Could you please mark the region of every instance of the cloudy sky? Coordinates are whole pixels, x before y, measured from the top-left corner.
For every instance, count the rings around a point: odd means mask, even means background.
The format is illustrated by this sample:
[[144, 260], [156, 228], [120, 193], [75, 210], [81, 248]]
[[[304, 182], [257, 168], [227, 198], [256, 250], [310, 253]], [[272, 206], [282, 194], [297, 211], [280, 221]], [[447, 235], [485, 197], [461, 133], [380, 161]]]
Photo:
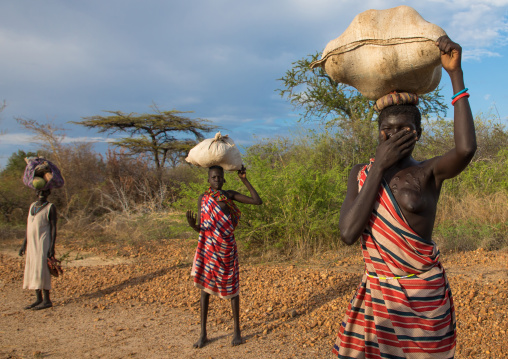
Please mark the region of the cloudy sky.
[[[254, 141], [254, 135], [262, 138], [286, 133], [294, 127], [299, 117], [288, 103], [275, 92], [282, 85], [277, 80], [291, 67], [291, 63], [309, 54], [322, 51], [328, 42], [341, 34], [357, 14], [368, 9], [384, 9], [404, 4], [414, 7], [425, 19], [442, 27], [452, 39], [463, 45], [465, 79], [474, 113], [493, 113], [506, 123], [508, 116], [508, 0], [452, 0], [406, 1], [374, 0], [357, 1], [345, 0], [260, 0], [256, 1], [208, 0], [177, 1], [171, 0], [94, 0], [80, 1], [58, 0], [3, 0], [0, 5], [0, 100], [8, 105], [0, 115], [0, 168], [17, 149], [32, 150], [31, 135], [18, 125], [14, 118], [33, 119], [41, 123], [51, 122], [66, 129], [68, 141], [92, 139], [96, 141], [105, 141], [104, 137], [81, 126], [67, 123], [110, 110], [142, 113], [151, 111], [150, 106], [155, 103], [161, 110], [195, 111], [189, 116], [209, 119], [227, 130], [238, 143], [246, 145]], [[443, 75], [444, 95], [452, 95], [448, 77]]]

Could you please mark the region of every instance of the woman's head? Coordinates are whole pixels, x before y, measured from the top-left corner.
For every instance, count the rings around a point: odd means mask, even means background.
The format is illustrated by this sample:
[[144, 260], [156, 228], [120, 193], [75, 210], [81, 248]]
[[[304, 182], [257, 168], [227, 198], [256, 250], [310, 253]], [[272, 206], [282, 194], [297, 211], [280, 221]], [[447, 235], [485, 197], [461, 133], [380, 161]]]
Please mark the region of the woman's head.
[[226, 182], [224, 178], [224, 171], [222, 167], [218, 166], [213, 166], [209, 168], [208, 175], [208, 181], [212, 189], [217, 190], [223, 189], [222, 188], [223, 184]]
[[36, 190], [36, 194], [39, 199], [45, 199], [51, 194], [51, 190], [49, 189], [46, 189], [42, 190]]
[[421, 134], [421, 114], [417, 106], [408, 104], [402, 105], [395, 105], [384, 108], [380, 113], [378, 117], [378, 128], [381, 130], [382, 123], [391, 116], [396, 116], [394, 117], [403, 116], [409, 118], [411, 118], [414, 123], [414, 127], [418, 134], [418, 138]]

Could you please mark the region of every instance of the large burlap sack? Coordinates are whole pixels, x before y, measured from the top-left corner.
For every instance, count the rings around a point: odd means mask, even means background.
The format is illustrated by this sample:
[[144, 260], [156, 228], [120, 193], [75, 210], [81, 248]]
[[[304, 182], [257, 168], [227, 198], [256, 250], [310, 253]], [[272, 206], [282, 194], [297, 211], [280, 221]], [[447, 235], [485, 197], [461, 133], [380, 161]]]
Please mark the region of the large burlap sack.
[[221, 166], [224, 170], [231, 171], [240, 170], [242, 166], [242, 158], [239, 150], [232, 139], [227, 136], [229, 135], [222, 136], [219, 131], [214, 138], [206, 139], [190, 150], [188, 155], [186, 161], [194, 165], [207, 168], [213, 166]]
[[446, 34], [441, 28], [424, 20], [416, 10], [407, 6], [400, 6], [385, 10], [369, 10], [357, 15], [341, 36], [329, 42], [324, 51], [321, 59], [311, 64], [311, 68], [322, 66], [329, 76], [335, 81], [353, 86], [368, 99], [375, 100], [393, 91], [403, 91], [419, 94], [431, 92], [438, 86], [441, 78], [441, 72], [440, 51], [434, 43], [439, 37]]
[[29, 158], [25, 158], [27, 165], [26, 165], [23, 177], [23, 183], [30, 188], [43, 190], [62, 187], [64, 184], [64, 179], [58, 167], [49, 160], [39, 157], [33, 157]]

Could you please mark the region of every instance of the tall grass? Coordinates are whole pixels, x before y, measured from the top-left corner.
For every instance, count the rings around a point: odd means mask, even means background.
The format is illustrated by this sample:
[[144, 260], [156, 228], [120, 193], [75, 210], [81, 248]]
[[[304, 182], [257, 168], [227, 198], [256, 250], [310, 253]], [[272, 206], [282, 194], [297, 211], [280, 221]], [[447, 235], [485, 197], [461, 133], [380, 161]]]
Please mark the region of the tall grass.
[[[293, 256], [307, 256], [323, 250], [337, 249], [341, 246], [338, 227], [339, 212], [346, 193], [347, 180], [353, 158], [346, 156], [347, 144], [335, 135], [326, 133], [318, 135], [314, 134], [297, 137], [261, 141], [248, 149], [244, 159], [248, 167], [248, 177], [264, 201], [262, 206], [240, 205], [243, 216], [237, 231], [237, 239], [247, 250], [260, 253], [276, 251]], [[439, 202], [434, 232], [434, 238], [443, 250], [471, 250], [479, 247], [494, 249], [508, 246], [508, 148], [502, 148], [497, 154], [482, 152], [482, 159], [477, 159], [460, 175], [444, 184]], [[188, 184], [182, 192], [183, 199], [176, 205], [180, 210], [197, 208], [196, 198], [208, 187], [206, 182], [207, 172], [202, 169], [202, 179], [199, 183]], [[223, 188], [248, 193], [234, 174], [226, 174], [228, 182]], [[419, 155], [427, 159], [425, 148], [421, 148]], [[435, 143], [429, 150], [433, 153], [438, 151]]]
[[443, 189], [437, 214], [434, 234], [436, 239], [443, 249], [456, 250], [469, 250], [481, 247], [487, 249], [498, 249], [508, 246], [508, 148], [503, 148], [491, 160], [475, 161], [461, 175], [446, 183]]
[[[349, 169], [340, 166], [339, 162], [327, 167], [321, 167], [319, 163], [322, 159], [323, 153], [315, 150], [320, 141], [311, 140], [307, 142], [292, 142], [286, 139], [265, 140], [248, 149], [244, 161], [247, 166], [247, 177], [264, 201], [262, 206], [239, 205], [242, 211], [242, 219], [236, 231], [238, 241], [245, 250], [259, 254], [273, 249], [293, 256], [305, 256], [324, 249], [335, 248], [339, 242], [338, 222], [340, 206], [344, 198]], [[175, 206], [180, 209], [197, 209], [196, 198], [208, 188], [206, 181], [207, 173], [204, 169], [202, 182], [187, 185], [182, 192], [183, 198]], [[223, 188], [248, 194], [247, 190], [237, 178], [236, 173], [226, 173], [227, 182]]]
[[[343, 250], [338, 227], [340, 208], [346, 193], [347, 179], [352, 165], [367, 161], [373, 154], [364, 152], [356, 141], [349, 141], [345, 131], [328, 132], [324, 130], [281, 138], [261, 140], [246, 149], [244, 159], [249, 180], [257, 190], [264, 202], [262, 206], [239, 205], [242, 211], [242, 219], [236, 233], [237, 240], [244, 251], [259, 255], [270, 252], [297, 257], [306, 257], [325, 250]], [[61, 221], [63, 232], [93, 244], [99, 242], [118, 243], [137, 243], [161, 241], [167, 238], [191, 238], [197, 235], [186, 224], [185, 211], [198, 209], [197, 199], [208, 187], [206, 170], [183, 165], [167, 171], [160, 182], [143, 159], [129, 159], [112, 152], [104, 159], [93, 153], [86, 152], [91, 155], [76, 168], [69, 166], [67, 172], [69, 203], [62, 203], [63, 197], [53, 193], [58, 207], [63, 206], [67, 208]], [[494, 249], [508, 246], [508, 148], [505, 129], [480, 122], [479, 153], [465, 171], [455, 178], [447, 181], [442, 188], [434, 230], [434, 238], [443, 250], [467, 250], [479, 248]], [[19, 187], [22, 166], [0, 172], [0, 225], [7, 224], [11, 227], [22, 225], [34, 192]], [[436, 154], [445, 153], [453, 142], [451, 129], [448, 122], [441, 121], [431, 124], [436, 126], [424, 146], [419, 146], [416, 157], [429, 158]], [[226, 174], [225, 188], [249, 194], [234, 172]], [[63, 163], [71, 163], [77, 153], [69, 150]], [[95, 172], [84, 180], [80, 177], [83, 171]]]
[[508, 194], [504, 192], [497, 192], [492, 194], [466, 193], [459, 197], [447, 195], [443, 196], [440, 200], [440, 206], [435, 225], [434, 236], [437, 242], [443, 250], [473, 250], [480, 247], [491, 250], [498, 249], [508, 246]]

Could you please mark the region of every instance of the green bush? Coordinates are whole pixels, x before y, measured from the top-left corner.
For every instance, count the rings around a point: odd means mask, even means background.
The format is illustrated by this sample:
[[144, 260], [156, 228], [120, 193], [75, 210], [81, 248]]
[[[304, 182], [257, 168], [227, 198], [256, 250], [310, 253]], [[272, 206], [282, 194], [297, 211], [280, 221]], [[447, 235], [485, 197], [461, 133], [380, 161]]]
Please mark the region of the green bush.
[[[260, 253], [272, 250], [298, 256], [311, 254], [317, 251], [336, 248], [340, 243], [338, 224], [340, 208], [345, 197], [348, 175], [353, 164], [368, 158], [368, 154], [356, 154], [343, 139], [342, 133], [331, 134], [325, 131], [319, 134], [313, 133], [304, 135], [260, 141], [247, 149], [244, 157], [248, 178], [263, 199], [263, 206], [239, 205], [242, 211], [242, 219], [237, 229], [237, 241], [247, 250]], [[457, 177], [444, 183], [439, 204], [434, 236], [443, 250], [467, 250], [482, 247], [491, 249], [505, 247], [508, 234], [508, 205], [501, 193], [508, 193], [508, 148], [502, 147], [496, 155], [489, 148], [489, 156], [474, 161]], [[197, 199], [208, 187], [206, 169], [199, 169], [198, 182], [186, 184], [181, 190], [182, 199], [176, 203], [176, 209], [197, 211]], [[427, 146], [420, 146], [418, 156], [428, 158], [437, 153], [445, 153], [445, 139], [450, 130], [449, 121], [437, 121], [426, 142]], [[224, 188], [231, 189], [247, 194], [247, 190], [237, 178], [235, 173], [226, 173], [227, 182]], [[480, 147], [490, 137], [484, 136], [479, 143]]]
[[[242, 218], [236, 232], [238, 241], [249, 251], [260, 252], [275, 248], [285, 253], [298, 253], [298, 255], [306, 255], [317, 250], [336, 246], [339, 240], [338, 220], [340, 207], [345, 195], [349, 168], [344, 168], [337, 164], [330, 163], [324, 170], [321, 165], [323, 152], [315, 150], [323, 138], [317, 138], [306, 147], [289, 143], [284, 139], [262, 142], [248, 149], [244, 161], [247, 167], [247, 177], [264, 201], [262, 206], [239, 205], [242, 211]], [[207, 170], [203, 169], [202, 182], [187, 184], [182, 190], [183, 198], [177, 203], [177, 207], [183, 210], [188, 209], [197, 210], [197, 197], [207, 189]], [[249, 193], [234, 173], [226, 174], [227, 182], [223, 189], [231, 189], [245, 194]]]
[[466, 192], [478, 193], [480, 195], [492, 194], [500, 191], [508, 193], [508, 147], [500, 149], [497, 154], [491, 159], [487, 159], [473, 162], [458, 176], [451, 180], [445, 182], [443, 189], [446, 193], [458, 196]]

